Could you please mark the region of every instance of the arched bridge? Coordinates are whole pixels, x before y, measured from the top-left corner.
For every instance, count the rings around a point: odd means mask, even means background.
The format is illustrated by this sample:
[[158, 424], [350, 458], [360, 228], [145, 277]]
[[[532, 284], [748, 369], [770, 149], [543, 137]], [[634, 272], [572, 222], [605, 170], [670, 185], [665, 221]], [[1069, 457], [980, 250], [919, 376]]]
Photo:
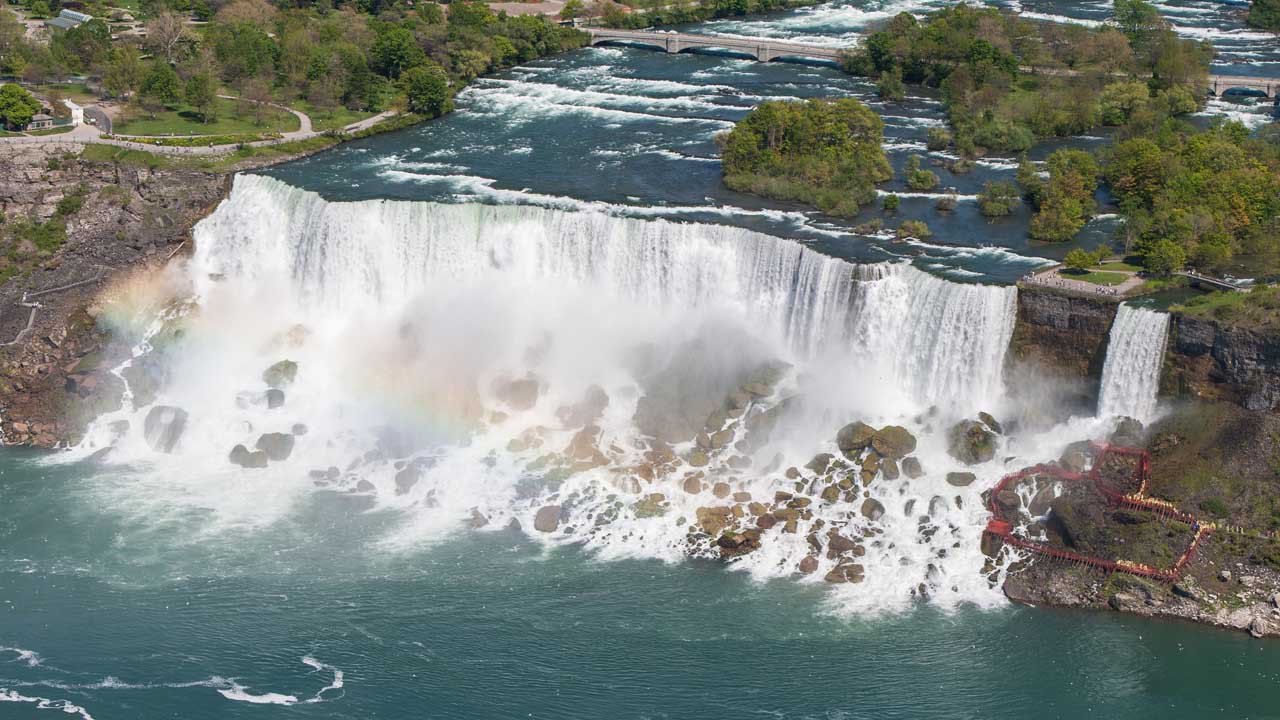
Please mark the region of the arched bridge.
[[1254, 77], [1211, 75], [1209, 79], [1209, 90], [1219, 97], [1230, 91], [1251, 91], [1255, 93], [1262, 93], [1269, 98], [1276, 98], [1280, 91], [1280, 79]]
[[720, 49], [749, 54], [758, 61], [767, 62], [784, 57], [807, 58], [834, 61], [839, 61], [843, 48], [776, 41], [767, 38], [751, 39], [745, 38], [655, 31], [592, 28], [588, 30], [591, 45], [610, 43], [625, 43], [649, 46], [670, 53], [677, 53], [699, 49]]

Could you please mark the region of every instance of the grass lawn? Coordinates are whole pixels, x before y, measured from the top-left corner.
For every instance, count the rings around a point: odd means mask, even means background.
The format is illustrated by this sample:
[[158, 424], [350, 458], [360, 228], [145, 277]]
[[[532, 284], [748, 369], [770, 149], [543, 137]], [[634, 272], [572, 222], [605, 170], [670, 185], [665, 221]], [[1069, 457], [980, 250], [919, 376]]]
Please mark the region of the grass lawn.
[[1183, 304], [1170, 307], [1171, 311], [1193, 316], [1210, 318], [1234, 325], [1242, 325], [1257, 328], [1265, 328], [1274, 327], [1280, 324], [1280, 287], [1259, 286], [1248, 292], [1218, 291], [1210, 291], [1190, 299]]
[[295, 109], [305, 113], [311, 118], [313, 127], [317, 131], [338, 130], [350, 124], [363, 120], [377, 113], [351, 110], [341, 106], [325, 112], [318, 111], [308, 102], [304, 100], [296, 100], [290, 105]]
[[85, 83], [70, 82], [66, 83], [49, 83], [36, 86], [36, 91], [41, 94], [56, 90], [63, 97], [81, 105], [86, 105], [96, 103], [98, 99]]
[[218, 135], [255, 134], [267, 132], [287, 132], [299, 129], [299, 120], [290, 113], [272, 108], [266, 110], [263, 125], [254, 125], [252, 113], [246, 113], [241, 117], [236, 117], [237, 101], [219, 98], [216, 120], [205, 124], [190, 107], [185, 105], [157, 113], [154, 119], [144, 112], [132, 113], [126, 118], [117, 119], [113, 127], [113, 133], [120, 135]]
[[1140, 272], [1145, 270], [1145, 267], [1122, 261], [1115, 261], [1113, 262], [1105, 262], [1099, 266], [1103, 270], [1117, 271]]
[[1119, 285], [1128, 280], [1131, 276], [1126, 274], [1110, 272], [1094, 271], [1082, 271], [1063, 270], [1060, 274], [1064, 277], [1071, 279], [1100, 285], [1109, 286]]
[[75, 127], [72, 125], [65, 125], [67, 126], [54, 127], [31, 131], [27, 133], [28, 135], [39, 136], [56, 135], [72, 131]]

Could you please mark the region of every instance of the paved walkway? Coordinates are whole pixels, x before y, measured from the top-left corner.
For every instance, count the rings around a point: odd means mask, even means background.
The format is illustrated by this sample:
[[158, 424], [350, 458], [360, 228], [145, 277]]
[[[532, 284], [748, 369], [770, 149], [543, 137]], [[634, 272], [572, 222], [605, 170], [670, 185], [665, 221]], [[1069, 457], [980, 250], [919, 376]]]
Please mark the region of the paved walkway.
[[1102, 297], [1124, 297], [1132, 290], [1142, 285], [1146, 281], [1135, 272], [1122, 270], [1092, 269], [1090, 270], [1130, 276], [1124, 282], [1110, 286], [1074, 279], [1069, 275], [1063, 275], [1061, 271], [1067, 269], [1060, 265], [1023, 277], [1022, 282], [1028, 285], [1054, 288]]
[[[103, 144], [173, 156], [214, 156], [228, 154], [237, 150], [243, 145], [254, 147], [271, 146], [320, 136], [326, 134], [315, 130], [310, 117], [305, 113], [283, 105], [267, 103], [272, 106], [289, 112], [298, 117], [300, 125], [297, 130], [283, 133], [280, 137], [246, 143], [186, 147], [160, 145], [136, 141], [144, 138], [165, 139], [174, 136], [118, 136], [106, 137], [101, 129], [95, 125], [83, 124], [66, 133], [44, 136], [13, 136], [0, 138], [0, 144]], [[398, 114], [394, 111], [386, 111], [365, 119], [345, 126], [339, 132], [352, 133], [361, 131]], [[232, 96], [221, 95], [225, 99], [239, 99]]]

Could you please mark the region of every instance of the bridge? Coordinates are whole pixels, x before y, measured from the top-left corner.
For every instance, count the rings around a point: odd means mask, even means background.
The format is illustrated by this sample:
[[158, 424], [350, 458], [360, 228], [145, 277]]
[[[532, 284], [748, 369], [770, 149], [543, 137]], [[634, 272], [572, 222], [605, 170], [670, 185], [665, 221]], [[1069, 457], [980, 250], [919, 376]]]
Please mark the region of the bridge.
[[844, 49], [837, 47], [785, 42], [762, 38], [746, 38], [657, 31], [589, 28], [590, 45], [613, 44], [619, 43], [648, 46], [670, 53], [678, 53], [702, 49], [726, 50], [747, 54], [762, 62], [768, 62], [783, 58], [806, 58], [838, 62]]
[[1280, 79], [1270, 78], [1216, 75], [1211, 75], [1209, 79], [1209, 90], [1216, 96], [1220, 97], [1231, 91], [1247, 91], [1253, 93], [1261, 93], [1268, 98], [1277, 98], [1280, 93]]
[[1175, 275], [1188, 278], [1192, 281], [1192, 285], [1204, 287], [1209, 287], [1223, 291], [1248, 291], [1250, 288], [1221, 279], [1212, 277], [1189, 271], [1177, 271]]
[[[645, 46], [671, 53], [678, 53], [702, 49], [726, 50], [747, 54], [762, 62], [768, 62], [783, 58], [807, 58], [838, 62], [846, 49], [841, 47], [779, 41], [766, 38], [750, 38], [643, 30], [628, 30], [597, 28], [589, 28], [590, 45], [623, 44]], [[1269, 98], [1280, 97], [1280, 79], [1242, 76], [1210, 75], [1208, 90], [1218, 97], [1233, 91], [1238, 92], [1260, 93]], [[1039, 72], [1075, 74], [1072, 70], [1049, 70], [1034, 68], [1022, 68], [1027, 72]]]

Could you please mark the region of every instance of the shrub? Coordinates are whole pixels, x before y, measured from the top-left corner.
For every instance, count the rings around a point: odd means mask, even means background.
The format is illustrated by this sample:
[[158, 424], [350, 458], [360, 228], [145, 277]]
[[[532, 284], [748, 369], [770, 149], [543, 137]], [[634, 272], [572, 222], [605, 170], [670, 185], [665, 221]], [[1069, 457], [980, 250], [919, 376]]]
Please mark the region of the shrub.
[[931, 237], [932, 233], [928, 226], [925, 222], [916, 220], [907, 220], [902, 222], [897, 230], [896, 235], [900, 239], [912, 238], [922, 240]]
[[905, 169], [906, 183], [909, 189], [919, 192], [930, 190], [937, 186], [939, 180], [936, 174], [921, 167], [921, 162], [918, 156], [913, 155], [909, 158]]
[[945, 150], [951, 143], [953, 138], [950, 132], [943, 128], [939, 127], [931, 127], [927, 133], [927, 146], [930, 151], [938, 151]]
[[896, 194], [888, 194], [883, 198], [882, 203], [883, 210], [888, 213], [896, 213], [900, 205], [900, 197]]
[[1013, 184], [1005, 181], [987, 181], [978, 197], [979, 210], [983, 216], [991, 218], [1009, 216], [1020, 200], [1018, 190]]
[[954, 211], [958, 204], [958, 198], [954, 192], [946, 195], [938, 199], [935, 204], [935, 208], [942, 212], [950, 212]]

